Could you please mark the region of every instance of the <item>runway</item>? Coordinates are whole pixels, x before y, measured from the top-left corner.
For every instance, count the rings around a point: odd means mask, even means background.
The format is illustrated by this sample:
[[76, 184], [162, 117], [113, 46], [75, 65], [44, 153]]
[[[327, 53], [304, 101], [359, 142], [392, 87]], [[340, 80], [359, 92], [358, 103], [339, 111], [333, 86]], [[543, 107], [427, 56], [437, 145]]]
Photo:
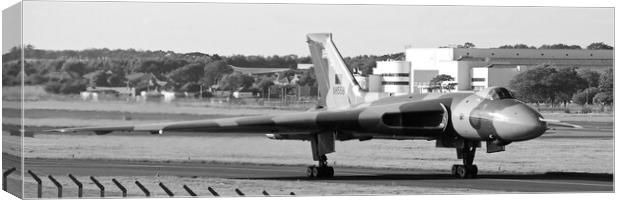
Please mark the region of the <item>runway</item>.
[[[291, 181], [310, 181], [320, 183], [328, 182], [353, 184], [414, 187], [431, 188], [445, 188], [487, 190], [499, 193], [506, 192], [544, 193], [563, 192], [613, 192], [613, 174], [574, 173], [504, 173], [483, 171], [479, 171], [479, 178], [464, 180], [455, 178], [449, 175], [449, 169], [453, 163], [446, 162], [444, 171], [421, 169], [390, 169], [360, 168], [335, 166], [335, 177], [326, 180], [310, 179], [305, 176], [306, 166], [294, 165], [268, 165], [229, 163], [218, 163], [194, 161], [188, 162], [161, 162], [143, 161], [106, 160], [64, 159], [35, 159], [29, 158], [25, 160], [26, 171], [31, 170], [41, 176], [53, 175], [58, 176], [65, 176], [70, 173], [77, 176], [107, 176], [111, 177], [144, 176], [156, 176], [209, 177], [235, 179], [249, 179]], [[575, 140], [597, 139], [608, 140], [613, 140], [613, 123], [607, 122], [574, 122], [585, 127], [579, 130], [552, 130], [538, 139], [545, 140], [551, 140], [561, 138]], [[3, 153], [3, 171], [19, 164], [19, 158]], [[36, 131], [40, 129], [51, 129], [47, 127], [30, 127], [27, 136], [32, 137], [32, 133], [41, 134], [51, 134]], [[194, 133], [167, 134], [163, 137], [190, 136], [197, 135]], [[226, 134], [227, 137], [258, 137], [254, 135], [235, 134], [235, 135]], [[33, 179], [27, 173], [25, 179]], [[93, 133], [76, 133], [88, 135]]]
[[[478, 179], [458, 179], [450, 176], [448, 171], [416, 170], [374, 169], [367, 168], [335, 167], [335, 177], [327, 180], [311, 179], [305, 177], [305, 166], [244, 164], [230, 163], [188, 162], [182, 163], [160, 162], [149, 162], [110, 160], [33, 159], [25, 159], [26, 170], [30, 170], [41, 175], [66, 175], [70, 173], [75, 175], [94, 176], [153, 176], [157, 174], [161, 176], [210, 177], [237, 179], [258, 179], [288, 181], [304, 180], [318, 182], [328, 182], [358, 184], [417, 187], [460, 188], [491, 190], [500, 192], [613, 192], [613, 174], [564, 173], [518, 174], [489, 172], [481, 171]], [[11, 164], [15, 164], [17, 158], [4, 154], [4, 167], [5, 171]], [[450, 163], [445, 163], [448, 168]], [[27, 174], [26, 179], [31, 178]]]

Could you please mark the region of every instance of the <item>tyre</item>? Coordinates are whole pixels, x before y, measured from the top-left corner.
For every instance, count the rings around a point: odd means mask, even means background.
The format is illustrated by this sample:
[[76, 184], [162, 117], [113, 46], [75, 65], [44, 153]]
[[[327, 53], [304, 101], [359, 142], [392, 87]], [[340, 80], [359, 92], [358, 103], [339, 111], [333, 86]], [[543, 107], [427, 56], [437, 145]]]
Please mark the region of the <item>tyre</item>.
[[320, 173], [319, 167], [312, 167], [312, 172], [314, 175], [314, 177], [319, 178], [323, 175]]
[[327, 167], [325, 171], [326, 171], [326, 177], [328, 178], [332, 178], [334, 175], [334, 168], [332, 167]]
[[456, 170], [457, 171], [457, 175], [458, 177], [463, 179], [468, 178], [469, 174], [467, 168], [465, 166], [459, 165]]
[[467, 170], [469, 173], [469, 178], [475, 178], [477, 177], [478, 169], [476, 165], [471, 165], [473, 166], [469, 166]]
[[456, 176], [457, 176], [457, 169], [459, 165], [453, 165], [451, 169], [451, 175]]
[[310, 178], [314, 178], [316, 174], [315, 171], [314, 166], [309, 166], [306, 171], [306, 175]]

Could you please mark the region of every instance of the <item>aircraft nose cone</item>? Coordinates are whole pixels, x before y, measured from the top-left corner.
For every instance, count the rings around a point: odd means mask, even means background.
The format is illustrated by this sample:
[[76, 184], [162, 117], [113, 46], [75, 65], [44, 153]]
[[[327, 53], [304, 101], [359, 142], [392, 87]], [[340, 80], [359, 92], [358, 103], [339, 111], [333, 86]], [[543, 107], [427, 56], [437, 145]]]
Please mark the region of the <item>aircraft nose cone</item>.
[[492, 114], [494, 118], [494, 124], [497, 134], [502, 140], [509, 141], [520, 141], [532, 139], [538, 137], [544, 133], [547, 129], [546, 124], [539, 119], [543, 117], [539, 113], [523, 103], [518, 103], [505, 108]]

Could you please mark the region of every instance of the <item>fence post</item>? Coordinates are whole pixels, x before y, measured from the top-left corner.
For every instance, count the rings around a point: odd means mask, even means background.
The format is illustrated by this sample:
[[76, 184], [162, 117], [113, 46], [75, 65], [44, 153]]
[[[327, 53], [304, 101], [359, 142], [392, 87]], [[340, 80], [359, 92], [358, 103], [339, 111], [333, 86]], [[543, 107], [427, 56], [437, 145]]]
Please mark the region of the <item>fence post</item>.
[[62, 198], [62, 186], [52, 175], [48, 175], [48, 177], [53, 183], [57, 188], [58, 190], [58, 198]]
[[168, 197], [172, 197], [175, 195], [161, 182], [160, 181], [159, 186], [170, 196]]
[[105, 197], [105, 187], [96, 179], [94, 178], [96, 177], [90, 176], [90, 178], [93, 182], [94, 183], [95, 183], [100, 190], [100, 197]]
[[37, 198], [42, 198], [42, 182], [40, 178], [35, 174], [32, 171], [28, 170], [28, 173], [34, 178], [37, 183]]
[[7, 178], [10, 174], [16, 170], [16, 168], [14, 167], [7, 170], [8, 171], [3, 172], [3, 176], [2, 189], [5, 191], [7, 191]]
[[146, 197], [149, 197], [150, 195], [150, 193], [148, 189], [143, 186], [140, 182], [136, 180], [135, 183], [145, 194]]
[[237, 188], [236, 187], [235, 192], [240, 196], [245, 196], [245, 194]]
[[197, 196], [187, 185], [183, 185], [183, 187], [190, 195], [191, 196]]
[[209, 187], [207, 188], [210, 193], [214, 196], [220, 196], [213, 188]]
[[113, 178], [112, 181], [122, 192], [122, 197], [126, 197], [127, 195], [127, 191], [125, 187], [119, 182], [117, 180]]
[[268, 192], [265, 190], [263, 190], [262, 194], [265, 196], [270, 196]]
[[82, 183], [71, 174], [68, 175], [71, 180], [77, 185], [78, 189], [78, 198], [81, 198], [82, 196], [82, 187], [83, 187]]

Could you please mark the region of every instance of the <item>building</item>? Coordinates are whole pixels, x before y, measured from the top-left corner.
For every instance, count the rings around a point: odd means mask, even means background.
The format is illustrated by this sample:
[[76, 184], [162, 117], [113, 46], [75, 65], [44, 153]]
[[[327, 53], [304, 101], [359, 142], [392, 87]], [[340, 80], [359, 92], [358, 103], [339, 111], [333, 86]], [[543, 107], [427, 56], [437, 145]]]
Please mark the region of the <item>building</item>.
[[394, 95], [398, 95], [410, 93], [410, 86], [411, 78], [410, 74], [411, 70], [411, 66], [410, 62], [406, 61], [378, 61], [376, 66], [373, 70], [373, 74], [381, 77], [381, 81], [382, 91], [389, 94]]
[[[410, 62], [411, 68], [410, 74], [411, 78], [410, 91], [414, 93], [424, 92], [432, 78], [440, 74], [446, 74], [454, 77], [457, 84], [456, 91], [477, 90], [491, 86], [507, 86], [515, 75], [537, 65], [544, 64], [551, 64], [560, 67], [577, 67], [600, 71], [613, 67], [613, 50], [584, 50], [562, 49], [499, 49], [493, 48], [489, 49], [473, 48], [409, 48], [405, 51], [406, 61]], [[377, 68], [381, 67], [378, 61]]]

